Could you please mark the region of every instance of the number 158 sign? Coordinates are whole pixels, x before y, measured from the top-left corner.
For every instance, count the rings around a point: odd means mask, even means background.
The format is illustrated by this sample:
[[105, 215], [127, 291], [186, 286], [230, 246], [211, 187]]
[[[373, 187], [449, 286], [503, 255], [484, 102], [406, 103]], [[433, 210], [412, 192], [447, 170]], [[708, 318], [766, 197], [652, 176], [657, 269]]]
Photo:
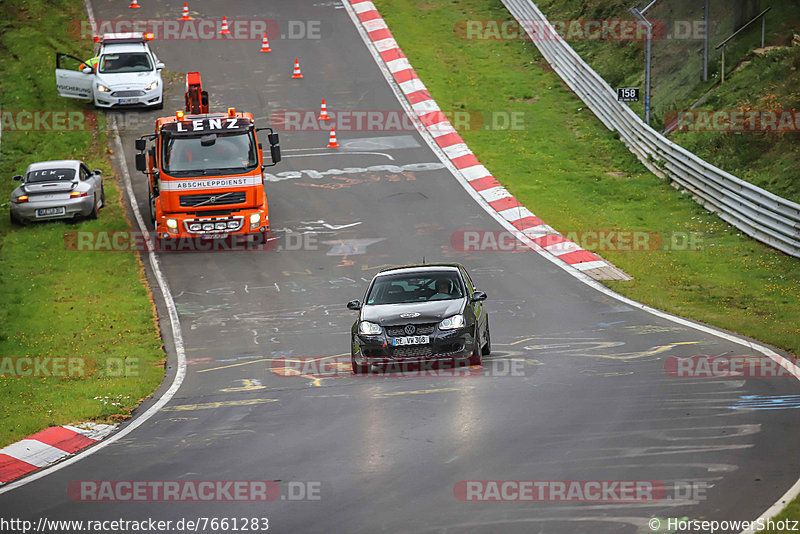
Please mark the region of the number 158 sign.
[[625, 102], [635, 102], [639, 101], [639, 88], [618, 88], [617, 93], [618, 101]]

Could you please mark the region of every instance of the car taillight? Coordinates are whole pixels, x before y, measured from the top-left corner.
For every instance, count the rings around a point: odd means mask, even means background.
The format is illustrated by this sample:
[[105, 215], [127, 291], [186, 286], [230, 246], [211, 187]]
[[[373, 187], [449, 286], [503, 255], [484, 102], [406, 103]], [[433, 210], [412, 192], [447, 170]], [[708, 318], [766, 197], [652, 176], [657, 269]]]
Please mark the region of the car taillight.
[[88, 196], [88, 193], [86, 192], [74, 191], [70, 193], [70, 198], [75, 198], [84, 197]]
[[17, 197], [15, 201], [17, 203], [23, 203], [28, 202], [29, 198], [29, 196], [27, 195], [20, 195], [22, 196]]

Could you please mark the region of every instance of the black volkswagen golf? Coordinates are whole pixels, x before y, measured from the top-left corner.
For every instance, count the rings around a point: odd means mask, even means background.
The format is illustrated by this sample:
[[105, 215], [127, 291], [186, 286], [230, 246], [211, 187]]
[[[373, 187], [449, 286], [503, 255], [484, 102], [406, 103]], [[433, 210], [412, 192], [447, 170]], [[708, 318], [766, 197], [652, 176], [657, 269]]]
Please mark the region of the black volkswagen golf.
[[491, 347], [488, 317], [483, 306], [486, 293], [476, 290], [466, 269], [460, 264], [442, 263], [399, 267], [383, 270], [373, 278], [367, 290], [363, 305], [358, 299], [348, 303], [347, 308], [359, 311], [359, 315], [352, 327], [351, 355], [353, 372], [357, 374], [368, 372], [372, 366], [380, 367], [393, 364], [424, 363], [443, 360], [458, 363], [468, 361], [470, 365], [480, 365], [482, 356], [490, 353]]

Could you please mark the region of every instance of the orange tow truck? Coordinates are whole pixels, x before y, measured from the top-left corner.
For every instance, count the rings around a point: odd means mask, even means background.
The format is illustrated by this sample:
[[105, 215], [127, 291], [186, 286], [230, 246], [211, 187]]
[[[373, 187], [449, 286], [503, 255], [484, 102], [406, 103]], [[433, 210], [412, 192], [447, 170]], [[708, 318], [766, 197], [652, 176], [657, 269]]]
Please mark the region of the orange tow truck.
[[[262, 174], [265, 168], [277, 164], [281, 158], [278, 134], [270, 128], [256, 128], [252, 114], [228, 108], [226, 113], [209, 113], [208, 93], [203, 90], [199, 73], [191, 72], [186, 77], [185, 111], [177, 111], [174, 116], [157, 118], [154, 133], [136, 139], [136, 169], [149, 176], [149, 210], [157, 237], [162, 240], [244, 238], [263, 241], [269, 229], [269, 212]], [[255, 133], [266, 130], [269, 144], [271, 163], [265, 166], [262, 147]]]

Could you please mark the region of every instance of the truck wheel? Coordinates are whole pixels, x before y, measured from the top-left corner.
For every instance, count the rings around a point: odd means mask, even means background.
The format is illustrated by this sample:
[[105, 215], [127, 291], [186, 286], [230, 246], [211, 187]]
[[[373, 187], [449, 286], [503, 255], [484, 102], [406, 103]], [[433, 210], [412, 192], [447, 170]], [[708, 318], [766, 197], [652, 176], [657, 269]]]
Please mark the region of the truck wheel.
[[155, 198], [153, 195], [152, 191], [149, 191], [148, 198], [149, 213], [150, 221], [155, 227], [156, 218], [155, 213]]

